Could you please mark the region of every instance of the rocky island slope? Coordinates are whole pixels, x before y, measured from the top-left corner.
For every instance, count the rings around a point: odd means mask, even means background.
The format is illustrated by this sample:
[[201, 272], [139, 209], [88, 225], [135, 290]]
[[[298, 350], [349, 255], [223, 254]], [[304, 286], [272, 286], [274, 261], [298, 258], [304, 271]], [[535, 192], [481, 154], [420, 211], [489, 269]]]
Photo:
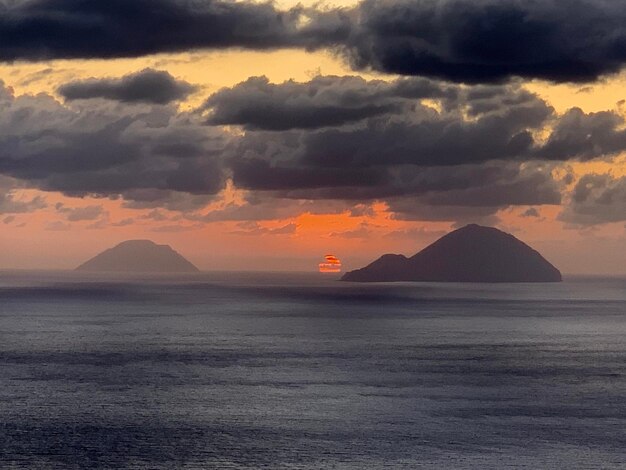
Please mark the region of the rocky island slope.
[[513, 236], [494, 228], [471, 224], [449, 233], [410, 258], [401, 255], [391, 254], [384, 255], [366, 267], [346, 273], [341, 279], [345, 281], [368, 282], [410, 281], [455, 282], [480, 282], [485, 283], [508, 282], [560, 282], [562, 278], [560, 271], [546, 260], [541, 254]]

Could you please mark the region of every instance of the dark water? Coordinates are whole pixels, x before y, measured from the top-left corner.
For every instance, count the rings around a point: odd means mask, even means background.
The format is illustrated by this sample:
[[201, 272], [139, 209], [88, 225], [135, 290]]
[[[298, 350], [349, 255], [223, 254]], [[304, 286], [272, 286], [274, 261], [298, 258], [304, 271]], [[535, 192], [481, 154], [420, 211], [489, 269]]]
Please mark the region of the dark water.
[[626, 279], [575, 278], [558, 285], [345, 284], [311, 275], [207, 274], [183, 278], [119, 279], [78, 278], [71, 274], [17, 273], [0, 273], [0, 469], [112, 468], [171, 469], [182, 468], [322, 468], [355, 469], [408, 468], [626, 468]]

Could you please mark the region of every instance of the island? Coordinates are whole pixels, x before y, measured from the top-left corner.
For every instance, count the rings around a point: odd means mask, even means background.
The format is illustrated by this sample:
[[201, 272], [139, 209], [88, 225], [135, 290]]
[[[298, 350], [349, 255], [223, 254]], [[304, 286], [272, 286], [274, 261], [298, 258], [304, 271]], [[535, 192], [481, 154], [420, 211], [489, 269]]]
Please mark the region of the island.
[[168, 245], [160, 245], [148, 240], [129, 240], [121, 243], [112, 248], [108, 249], [85, 262], [76, 268], [77, 271], [102, 272], [133, 272], [156, 273], [186, 273], [199, 272], [198, 268], [173, 249]]
[[394, 254], [386, 254], [364, 268], [348, 272], [340, 279], [344, 281], [367, 282], [415, 281], [432, 282], [475, 282], [479, 283], [530, 282], [560, 282], [562, 278], [560, 271], [550, 263], [539, 253], [512, 235], [495, 228], [471, 224], [449, 233], [411, 257]]

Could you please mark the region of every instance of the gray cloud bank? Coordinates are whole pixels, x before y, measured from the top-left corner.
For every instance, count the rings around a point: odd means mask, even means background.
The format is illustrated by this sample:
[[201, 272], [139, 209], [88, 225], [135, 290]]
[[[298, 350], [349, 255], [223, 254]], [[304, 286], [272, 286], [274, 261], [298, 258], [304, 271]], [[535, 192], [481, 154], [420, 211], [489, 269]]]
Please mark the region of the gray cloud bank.
[[105, 197], [122, 197], [144, 201], [166, 199], [174, 192], [206, 195], [216, 194], [223, 186], [224, 177], [220, 161], [215, 155], [223, 150], [228, 138], [222, 131], [195, 124], [185, 113], [178, 113], [175, 107], [142, 105], [122, 106], [106, 101], [98, 101], [71, 108], [64, 106], [48, 95], [14, 97], [6, 88], [0, 86], [0, 174], [26, 182], [29, 186], [48, 191], [59, 191], [72, 196], [95, 195]]
[[271, 84], [266, 76], [253, 77], [231, 88], [225, 88], [212, 95], [204, 104], [203, 109], [209, 111], [206, 123], [214, 125], [239, 125], [252, 130], [271, 130], [308, 129], [336, 126], [360, 121], [366, 118], [388, 114], [400, 114], [409, 110], [411, 104], [408, 100], [415, 100], [423, 98], [444, 98], [446, 103], [454, 102], [458, 92], [456, 87], [424, 79], [399, 80], [391, 83], [380, 81], [367, 81], [359, 77], [318, 76], [306, 83], [290, 81], [279, 84]]
[[[342, 20], [338, 12], [320, 12], [299, 7], [284, 11], [277, 10], [272, 3], [236, 2], [217, 0], [194, 1], [182, 0], [35, 0], [27, 1], [4, 2], [0, 4], [0, 59], [7, 61], [18, 60], [39, 60], [57, 58], [100, 58], [133, 57], [162, 52], [176, 52], [204, 48], [223, 48], [236, 47], [262, 50], [283, 47], [309, 47], [337, 40], [338, 33], [342, 28]], [[308, 26], [300, 26], [304, 17], [312, 20]]]
[[[286, 82], [274, 85], [261, 76], [212, 94], [198, 110], [180, 113], [174, 105], [155, 105], [155, 100], [126, 103], [115, 95], [97, 100], [71, 100], [64, 105], [46, 95], [14, 97], [7, 88], [0, 88], [0, 174], [45, 191], [60, 191], [70, 196], [123, 197], [129, 207], [166, 207], [191, 213], [206, 204], [231, 178], [237, 188], [248, 190], [249, 205], [196, 218], [200, 221], [261, 219], [304, 209], [297, 201], [310, 200], [321, 207], [334, 200], [343, 211], [355, 204], [384, 200], [398, 218], [430, 220], [487, 220], [503, 207], [561, 203], [565, 183], [554, 179], [552, 169], [562, 162], [612, 158], [626, 149], [625, 118], [614, 112], [586, 113], [576, 107], [560, 114], [539, 97], [515, 82], [497, 85], [459, 85], [422, 78], [402, 78], [391, 82], [369, 81], [356, 77], [317, 77], [306, 83]], [[577, 219], [589, 224], [626, 219], [620, 212], [621, 183], [588, 181], [595, 188], [586, 199], [564, 198], [577, 215], [603, 203], [612, 205], [604, 217]], [[119, 86], [146, 72], [108, 81]], [[609, 194], [600, 194], [603, 184], [615, 189]], [[242, 127], [243, 132], [231, 132], [225, 125]]]
[[626, 8], [623, 0], [555, 0], [533, 1], [503, 0], [364, 0], [353, 8], [332, 9], [297, 7], [282, 11], [271, 3], [179, 0], [20, 0], [0, 2], [0, 60], [7, 61], [64, 58], [101, 58], [134, 57], [157, 53], [209, 49], [240, 48], [262, 50], [283, 48], [330, 49], [342, 56], [356, 69], [370, 69], [393, 74], [424, 76], [468, 83], [503, 81], [511, 77], [538, 78], [556, 81], [591, 81], [602, 75], [620, 71], [626, 60]]

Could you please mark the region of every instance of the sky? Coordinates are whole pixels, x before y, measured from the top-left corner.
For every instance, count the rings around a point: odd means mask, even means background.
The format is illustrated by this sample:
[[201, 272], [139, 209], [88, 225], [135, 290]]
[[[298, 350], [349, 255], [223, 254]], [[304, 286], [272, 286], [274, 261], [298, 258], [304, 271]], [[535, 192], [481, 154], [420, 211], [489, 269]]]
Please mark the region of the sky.
[[495, 226], [529, 243], [565, 273], [625, 274], [626, 265], [626, 0], [373, 0], [334, 2], [266, 2], [193, 0], [0, 0], [0, 269], [70, 269], [103, 250], [127, 239], [147, 239], [170, 245], [204, 270], [315, 270], [329, 253], [340, 259], [344, 269], [357, 268], [385, 253], [413, 254], [452, 229], [471, 223]]

